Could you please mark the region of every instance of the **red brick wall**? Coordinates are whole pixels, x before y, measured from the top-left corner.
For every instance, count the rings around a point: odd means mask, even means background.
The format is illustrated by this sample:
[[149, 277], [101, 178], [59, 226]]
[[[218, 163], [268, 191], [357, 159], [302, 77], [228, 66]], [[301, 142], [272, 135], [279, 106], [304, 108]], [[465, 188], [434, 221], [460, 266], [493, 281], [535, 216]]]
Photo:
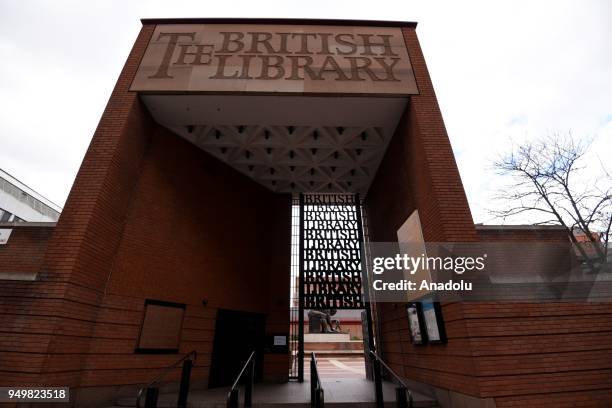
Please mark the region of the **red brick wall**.
[[[410, 342], [405, 306], [401, 304], [378, 304], [382, 333], [382, 348], [385, 358], [397, 372], [409, 379], [480, 398], [494, 398], [498, 407], [607, 407], [612, 406], [612, 308], [611, 303], [522, 303], [481, 302], [443, 304], [443, 312], [448, 338], [447, 345], [413, 346]], [[527, 241], [568, 242], [563, 230], [531, 230], [489, 230], [481, 233], [484, 241]]]
[[[217, 307], [266, 313], [269, 333], [288, 332], [290, 197], [272, 193], [162, 127], [156, 127], [146, 152], [108, 284], [107, 293], [112, 296], [98, 316], [101, 338], [94, 340], [94, 346], [109, 349], [118, 341], [124, 346], [102, 360], [97, 356], [90, 357], [83, 385], [125, 383], [127, 378], [143, 378], [135, 369], [139, 367], [163, 367], [177, 356], [153, 357], [133, 354], [140, 328], [144, 299], [149, 298], [188, 304], [179, 351], [198, 350], [199, 356], [194, 380], [207, 380]], [[266, 356], [264, 368], [268, 378], [286, 379], [288, 371], [288, 356]], [[127, 300], [137, 302], [141, 301], [134, 313], [115, 302]], [[110, 371], [100, 372], [97, 368], [101, 361]]]
[[550, 242], [557, 242], [568, 243], [569, 239], [565, 230], [560, 228], [529, 226], [486, 226], [476, 225], [478, 236], [480, 241], [487, 242], [523, 242], [527, 241]]
[[487, 303], [465, 304], [465, 316], [467, 323], [467, 333], [474, 357], [474, 362], [479, 378], [480, 397], [494, 397], [498, 407], [528, 406], [537, 407], [612, 406], [612, 340], [610, 334], [612, 323], [612, 305], [608, 303]]
[[129, 133], [147, 135], [146, 128], [150, 121], [142, 109], [135, 93], [128, 92], [128, 88], [154, 27], [143, 27], [115, 87], [78, 173], [62, 214], [48, 245], [37, 282], [2, 282], [0, 295], [2, 299], [17, 297], [30, 304], [28, 311], [19, 317], [12, 315], [2, 317], [12, 324], [11, 332], [20, 335], [22, 343], [30, 345], [27, 353], [16, 347], [3, 353], [0, 362], [0, 376], [6, 379], [7, 385], [16, 384], [79, 385], [90, 339], [94, 334], [94, 325], [115, 250], [118, 244], [146, 139], [142, 137], [128, 137]]
[[62, 303], [57, 313], [62, 317], [55, 320], [54, 335], [49, 345], [44, 363], [40, 382], [46, 384], [68, 384], [78, 387], [84, 378], [81, 371], [86, 369], [88, 340], [99, 335], [99, 329], [94, 325], [115, 253], [119, 244], [132, 194], [153, 123], [140, 103], [136, 94], [127, 90], [154, 28], [145, 26], [140, 33], [114, 89], [96, 130], [75, 181], [53, 238], [49, 245], [43, 268], [49, 271], [46, 280], [61, 290]]
[[[40, 266], [39, 280], [32, 282], [1, 282], [0, 303], [3, 307], [2, 328], [12, 336], [0, 352], [0, 374], [5, 380], [3, 385], [20, 384], [66, 385], [77, 387], [148, 382], [164, 367], [177, 359], [176, 355], [134, 355], [143, 314], [144, 298], [153, 298], [175, 301], [188, 304], [180, 344], [181, 351], [196, 349], [201, 352], [193, 381], [206, 380], [217, 307], [266, 312], [268, 333], [288, 332], [289, 247], [290, 243], [290, 197], [270, 193], [154, 123], [134, 92], [129, 92], [129, 85], [155, 26], [144, 25], [103, 114]], [[266, 356], [264, 371], [267, 378], [279, 380], [287, 379], [288, 355]], [[202, 305], [203, 298], [209, 301], [207, 308]]]
[[[609, 338], [612, 325], [612, 304], [534, 303], [481, 303], [444, 303], [443, 312], [448, 338], [447, 345], [412, 346], [409, 339], [408, 324], [404, 304], [376, 304], [382, 334], [380, 342], [384, 357], [395, 371], [409, 379], [479, 398], [493, 398], [498, 407], [524, 406], [535, 407], [612, 406], [612, 342]], [[372, 241], [397, 241], [396, 231], [414, 209], [418, 209], [426, 241], [529, 241], [568, 242], [564, 232], [554, 229], [474, 229], [468, 205], [420, 48], [414, 29], [403, 29], [420, 94], [412, 97], [366, 199], [366, 205]]]
[[12, 224], [14, 225], [7, 224], [0, 226], [0, 228], [12, 229], [10, 237], [7, 243], [0, 246], [0, 272], [17, 274], [21, 273], [28, 274], [34, 274], [38, 272], [44, 257], [48, 242], [53, 234], [55, 223], [48, 223], [48, 225]]
[[[11, 281], [0, 281], [0, 377], [4, 386], [14, 376], [25, 380], [35, 377], [42, 355], [30, 354], [43, 351], [51, 338], [51, 334], [44, 329], [50, 326], [45, 316], [52, 313], [57, 304], [53, 299], [44, 299], [51, 296], [37, 282]], [[40, 272], [40, 268], [48, 242], [54, 230], [52, 223], [48, 226], [15, 225], [7, 244], [0, 246], [0, 272], [30, 275]]]
[[[409, 105], [400, 122], [365, 201], [371, 241], [397, 241], [396, 231], [414, 210], [418, 209], [425, 239], [430, 242], [456, 241], [464, 242], [478, 239], [452, 150], [422, 53], [413, 28], [404, 28], [404, 35], [420, 94], [410, 97]], [[415, 347], [410, 344], [407, 315], [403, 304], [382, 303], [376, 305], [381, 331], [381, 340], [384, 357], [393, 369], [406, 377], [443, 388], [459, 390], [472, 394], [478, 394], [470, 346], [466, 338], [466, 329], [462, 304], [444, 304], [443, 310], [449, 341], [448, 345], [432, 347]]]
[[[537, 407], [612, 406], [612, 339], [609, 332], [612, 327], [612, 303], [532, 303], [510, 304], [498, 303], [467, 304], [468, 331], [480, 377], [481, 395], [495, 398], [498, 407], [528, 406]], [[569, 242], [566, 231], [560, 228], [540, 227], [479, 227], [477, 229], [482, 241], [497, 242]]]

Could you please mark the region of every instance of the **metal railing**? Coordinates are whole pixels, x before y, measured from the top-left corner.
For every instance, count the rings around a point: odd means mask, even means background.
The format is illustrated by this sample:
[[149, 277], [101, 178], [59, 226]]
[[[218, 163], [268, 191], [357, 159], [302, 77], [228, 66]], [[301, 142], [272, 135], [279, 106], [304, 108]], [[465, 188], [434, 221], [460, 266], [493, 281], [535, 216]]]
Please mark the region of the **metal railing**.
[[253, 351], [239, 373], [227, 396], [226, 404], [227, 408], [238, 408], [239, 392], [238, 385], [242, 377], [246, 374], [245, 387], [244, 407], [252, 407], [252, 393], [255, 374], [255, 351]]
[[314, 352], [311, 353], [310, 370], [310, 380], [311, 402], [311, 408], [324, 408], [324, 391], [320, 379], [318, 371], [316, 356]]
[[413, 408], [413, 397], [411, 392], [406, 384], [376, 353], [370, 350], [369, 353], [372, 358], [372, 362], [374, 375], [376, 402], [378, 408], [384, 408], [384, 400], [382, 388], [382, 375], [381, 366], [385, 368], [388, 372], [398, 384], [395, 390], [396, 392], [396, 407], [401, 408]]
[[139, 389], [136, 401], [136, 407], [140, 408], [140, 404], [144, 393], [145, 393], [145, 408], [156, 408], [159, 394], [159, 385], [162, 379], [171, 371], [183, 363], [180, 382], [177, 404], [177, 408], [185, 408], [187, 405], [187, 401], [189, 389], [191, 370], [193, 366], [193, 362], [197, 359], [197, 352], [193, 350], [183, 356], [173, 364], [167, 367], [153, 380], [145, 386]]

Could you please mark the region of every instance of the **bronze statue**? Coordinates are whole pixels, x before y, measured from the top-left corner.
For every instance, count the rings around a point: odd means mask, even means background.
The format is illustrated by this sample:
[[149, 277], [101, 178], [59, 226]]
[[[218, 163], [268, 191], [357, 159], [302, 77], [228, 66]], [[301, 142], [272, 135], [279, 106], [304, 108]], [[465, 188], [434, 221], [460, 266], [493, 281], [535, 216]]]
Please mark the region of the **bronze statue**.
[[339, 320], [330, 318], [337, 313], [336, 309], [312, 309], [308, 312], [309, 326], [309, 333], [340, 333], [340, 324]]

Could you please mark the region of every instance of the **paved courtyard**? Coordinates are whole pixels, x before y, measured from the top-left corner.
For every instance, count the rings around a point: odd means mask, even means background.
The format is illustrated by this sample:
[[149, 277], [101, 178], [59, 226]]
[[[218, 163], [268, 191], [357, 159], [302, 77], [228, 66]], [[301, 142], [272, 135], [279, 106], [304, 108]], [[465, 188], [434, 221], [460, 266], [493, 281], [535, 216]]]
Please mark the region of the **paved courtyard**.
[[[319, 374], [322, 380], [342, 378], [349, 379], [365, 379], [365, 371], [364, 358], [361, 356], [355, 357], [317, 357]], [[305, 357], [305, 378], [310, 378], [310, 359]]]

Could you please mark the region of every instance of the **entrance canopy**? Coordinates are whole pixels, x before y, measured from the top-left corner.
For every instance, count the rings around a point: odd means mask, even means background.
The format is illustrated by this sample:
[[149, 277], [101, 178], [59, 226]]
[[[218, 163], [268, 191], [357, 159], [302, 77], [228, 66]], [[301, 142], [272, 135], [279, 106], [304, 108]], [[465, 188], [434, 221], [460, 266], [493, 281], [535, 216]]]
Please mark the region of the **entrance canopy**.
[[366, 194], [407, 102], [405, 98], [326, 97], [206, 95], [144, 95], [143, 99], [156, 120], [177, 134], [275, 192], [357, 192]]
[[141, 93], [141, 98], [157, 122], [271, 190], [279, 193], [300, 192], [367, 193], [399, 120], [405, 110], [410, 95], [418, 92], [400, 27], [335, 26], [300, 24], [157, 24], [130, 90]]

